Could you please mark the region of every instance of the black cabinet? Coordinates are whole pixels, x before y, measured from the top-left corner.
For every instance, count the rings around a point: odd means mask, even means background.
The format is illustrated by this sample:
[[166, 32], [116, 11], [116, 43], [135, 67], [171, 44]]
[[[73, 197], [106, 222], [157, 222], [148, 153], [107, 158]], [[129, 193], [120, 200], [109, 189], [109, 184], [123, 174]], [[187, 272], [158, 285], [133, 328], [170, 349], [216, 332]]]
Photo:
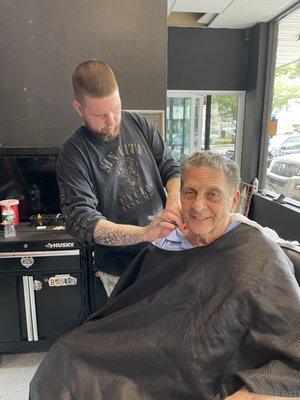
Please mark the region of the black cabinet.
[[[13, 252], [13, 242], [11, 238], [9, 243], [1, 240], [0, 253], [0, 352], [28, 351], [48, 348], [59, 336], [81, 324], [87, 316], [86, 304], [87, 298], [85, 265], [82, 265], [81, 249], [72, 238], [57, 234], [51, 238], [41, 235], [39, 240], [30, 241], [21, 234], [15, 241], [14, 247], [18, 250]], [[9, 247], [9, 251], [3, 251], [4, 247]], [[24, 247], [27, 251], [19, 251]]]
[[18, 278], [10, 274], [0, 274], [0, 313], [1, 317], [0, 328], [0, 343], [11, 342], [19, 342], [21, 339], [21, 327], [19, 315], [19, 298], [18, 294], [19, 290], [18, 284], [19, 282]]

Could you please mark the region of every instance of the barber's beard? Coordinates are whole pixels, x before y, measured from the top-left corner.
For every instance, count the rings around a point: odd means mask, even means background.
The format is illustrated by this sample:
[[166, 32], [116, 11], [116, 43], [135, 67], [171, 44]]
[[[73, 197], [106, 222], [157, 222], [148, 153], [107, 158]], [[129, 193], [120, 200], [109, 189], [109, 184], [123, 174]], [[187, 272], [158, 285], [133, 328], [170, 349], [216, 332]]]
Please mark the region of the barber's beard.
[[105, 142], [110, 141], [114, 139], [119, 135], [120, 125], [121, 124], [116, 125], [112, 131], [109, 131], [105, 128], [101, 130], [97, 130], [93, 129], [88, 125], [86, 121], [85, 122], [85, 126], [87, 126], [93, 135], [100, 141]]

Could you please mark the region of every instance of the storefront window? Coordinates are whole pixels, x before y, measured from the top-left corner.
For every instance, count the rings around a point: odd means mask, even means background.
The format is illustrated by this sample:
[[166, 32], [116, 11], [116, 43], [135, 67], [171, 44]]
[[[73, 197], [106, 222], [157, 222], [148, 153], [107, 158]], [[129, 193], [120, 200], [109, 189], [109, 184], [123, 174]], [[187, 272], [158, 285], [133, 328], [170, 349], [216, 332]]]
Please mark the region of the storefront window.
[[300, 8], [297, 11], [289, 15], [279, 22], [278, 31], [278, 39], [274, 85], [272, 104], [272, 120], [276, 122], [277, 126], [277, 130], [276, 135], [270, 135], [269, 140], [267, 156], [267, 167], [265, 183], [265, 190], [270, 193], [276, 196], [283, 195], [288, 199], [300, 205], [300, 39], [299, 35], [300, 17]]

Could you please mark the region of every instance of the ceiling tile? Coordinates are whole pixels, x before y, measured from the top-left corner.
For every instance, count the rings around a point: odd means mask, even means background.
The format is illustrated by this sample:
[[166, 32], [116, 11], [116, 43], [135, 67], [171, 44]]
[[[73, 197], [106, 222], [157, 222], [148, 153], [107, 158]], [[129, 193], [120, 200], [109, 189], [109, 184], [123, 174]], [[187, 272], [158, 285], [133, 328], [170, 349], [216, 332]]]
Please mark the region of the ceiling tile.
[[262, 22], [266, 22], [272, 19], [298, 2], [298, 0], [168, 0], [169, 12], [189, 12], [214, 13], [219, 14], [209, 26], [211, 28], [247, 28], [253, 26], [257, 23]]
[[209, 26], [209, 28], [224, 28], [239, 29], [243, 29], [248, 28], [253, 26], [259, 21], [261, 17], [259, 16], [248, 15], [240, 14], [235, 15], [227, 14], [221, 14], [216, 17]]
[[288, 8], [290, 4], [295, 3], [295, 0], [246, 0], [248, 1], [242, 0], [234, 0], [229, 6], [225, 11], [224, 9], [224, 14], [244, 14], [248, 15], [255, 14], [266, 16], [270, 16], [276, 14], [276, 15], [280, 14], [281, 10]]
[[205, 12], [214, 13], [220, 13], [233, 1], [231, 0], [177, 0], [172, 10], [172, 11], [181, 12], [196, 12], [207, 13]]

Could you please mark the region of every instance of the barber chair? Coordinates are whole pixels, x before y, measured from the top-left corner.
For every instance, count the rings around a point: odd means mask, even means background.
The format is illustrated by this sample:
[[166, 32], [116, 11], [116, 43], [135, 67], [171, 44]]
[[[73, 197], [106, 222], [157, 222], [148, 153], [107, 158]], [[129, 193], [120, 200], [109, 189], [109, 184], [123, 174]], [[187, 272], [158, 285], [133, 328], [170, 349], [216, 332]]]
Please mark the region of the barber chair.
[[299, 245], [287, 244], [282, 244], [281, 247], [285, 252], [293, 264], [295, 269], [295, 273], [296, 279], [300, 287], [300, 247]]

